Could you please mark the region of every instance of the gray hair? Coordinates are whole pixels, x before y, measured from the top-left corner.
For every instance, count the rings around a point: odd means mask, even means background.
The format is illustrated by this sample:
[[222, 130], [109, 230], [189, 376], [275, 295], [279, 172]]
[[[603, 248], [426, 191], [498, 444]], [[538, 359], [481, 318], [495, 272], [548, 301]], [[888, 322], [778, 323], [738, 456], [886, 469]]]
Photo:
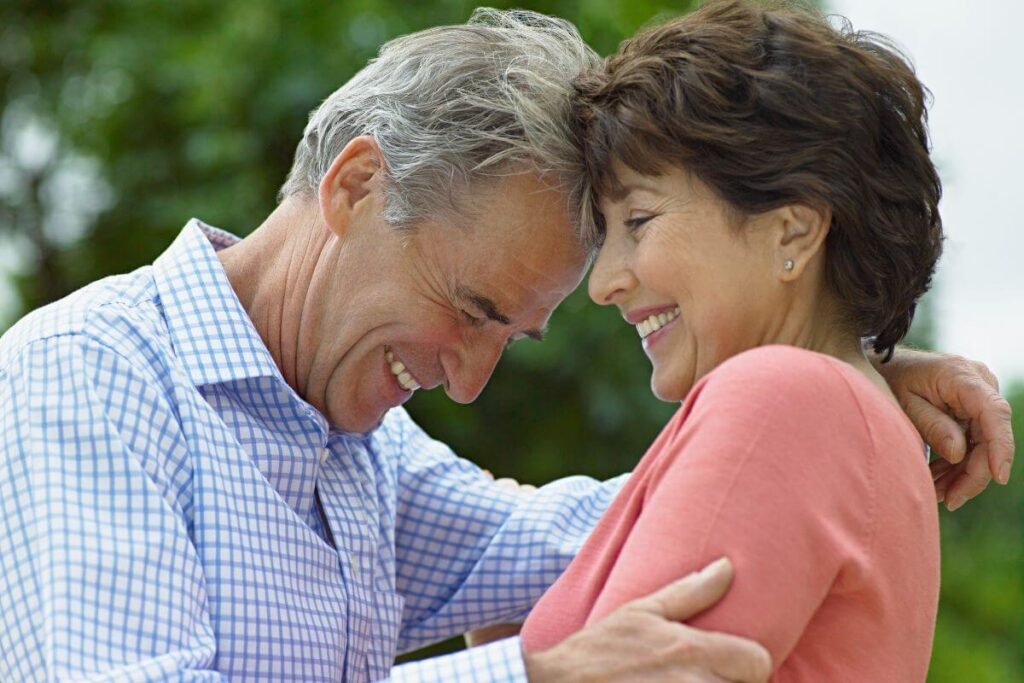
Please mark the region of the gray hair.
[[373, 135], [387, 164], [385, 220], [396, 226], [407, 226], [422, 218], [456, 215], [465, 190], [478, 180], [527, 171], [538, 172], [567, 195], [569, 213], [582, 228], [590, 191], [583, 168], [581, 147], [574, 134], [571, 110], [572, 82], [582, 71], [598, 65], [600, 60], [569, 21], [523, 10], [505, 11], [484, 8], [476, 10], [467, 24], [432, 28], [395, 39], [382, 46], [378, 57], [327, 98], [311, 115], [280, 196], [315, 196], [322, 178], [347, 143], [359, 135]]

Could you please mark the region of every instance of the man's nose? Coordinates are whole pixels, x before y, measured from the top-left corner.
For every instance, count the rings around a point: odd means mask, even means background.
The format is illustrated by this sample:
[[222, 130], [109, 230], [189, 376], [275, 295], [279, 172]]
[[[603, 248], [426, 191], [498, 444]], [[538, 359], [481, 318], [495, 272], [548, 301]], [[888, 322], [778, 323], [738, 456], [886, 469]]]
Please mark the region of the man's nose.
[[476, 338], [473, 344], [448, 354], [442, 354], [442, 361], [447, 379], [445, 389], [448, 396], [458, 403], [467, 404], [473, 402], [480, 394], [491, 376], [504, 348], [504, 341], [495, 341]]

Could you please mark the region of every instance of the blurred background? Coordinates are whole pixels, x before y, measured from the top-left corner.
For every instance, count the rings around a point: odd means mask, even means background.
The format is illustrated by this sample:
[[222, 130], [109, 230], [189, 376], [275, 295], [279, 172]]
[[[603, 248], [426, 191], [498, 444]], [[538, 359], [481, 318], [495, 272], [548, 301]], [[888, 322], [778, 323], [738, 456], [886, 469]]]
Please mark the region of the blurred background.
[[[452, 1], [413, 3], [390, 0], [239, 0], [203, 1], [108, 0], [101, 2], [21, 2], [0, 4], [0, 332], [23, 314], [95, 279], [148, 264], [167, 246], [191, 215], [244, 236], [270, 212], [309, 111], [371, 58], [384, 40], [429, 26], [466, 21], [476, 3]], [[942, 206], [949, 236], [943, 267], [913, 331], [914, 343], [969, 355], [992, 364], [1015, 411], [1015, 438], [1024, 444], [1024, 228], [1017, 205], [1024, 140], [1018, 125], [1024, 100], [1016, 32], [1024, 21], [1024, 5], [1006, 2], [966, 3], [959, 0], [839, 0], [827, 8], [847, 14], [857, 27], [888, 33], [909, 51], [935, 96], [932, 132], [947, 193]], [[497, 474], [536, 484], [573, 472], [608, 477], [632, 467], [674, 408], [650, 396], [648, 364], [633, 331], [615, 312], [591, 305], [581, 289], [566, 302], [552, 320], [549, 342], [518, 344], [507, 354], [478, 403], [459, 407], [437, 392], [418, 395], [408, 409], [434, 435]], [[1024, 682], [1024, 445], [1009, 487], [996, 487], [955, 514], [942, 512], [943, 588], [930, 682]], [[602, 55], [652, 18], [685, 12], [693, 3], [638, 0], [556, 0], [490, 4], [524, 7], [569, 18]], [[458, 640], [439, 645], [436, 651], [460, 647]]]

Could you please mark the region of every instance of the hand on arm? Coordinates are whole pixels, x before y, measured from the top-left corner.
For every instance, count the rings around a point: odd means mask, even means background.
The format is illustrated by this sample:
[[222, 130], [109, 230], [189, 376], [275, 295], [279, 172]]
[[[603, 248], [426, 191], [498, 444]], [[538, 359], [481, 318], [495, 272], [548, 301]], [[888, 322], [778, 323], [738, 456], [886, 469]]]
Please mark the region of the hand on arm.
[[680, 623], [698, 614], [718, 602], [730, 587], [734, 570], [728, 560], [720, 560], [649, 595], [626, 604], [551, 649], [524, 656], [527, 675], [530, 683], [563, 682], [611, 683], [617, 681], [686, 681], [692, 683], [759, 683], [767, 680], [771, 672], [771, 661], [767, 650], [753, 641], [728, 634], [699, 630]]
[[677, 581], [610, 614], [603, 620], [580, 631], [562, 643], [546, 651], [522, 655], [519, 639], [508, 639], [441, 657], [404, 664], [392, 670], [388, 683], [437, 683], [441, 681], [459, 681], [465, 683], [587, 683], [609, 683], [641, 681], [667, 681], [689, 683], [762, 683], [770, 676], [771, 665], [767, 651], [756, 643], [730, 635], [698, 630], [678, 623], [717, 602], [730, 586], [733, 567], [727, 562], [721, 562]]
[[1009, 403], [1000, 395], [998, 381], [984, 364], [955, 356], [900, 348], [889, 363], [875, 362], [875, 366], [887, 381], [905, 411], [931, 449], [942, 458], [931, 465], [938, 501], [944, 501], [951, 512], [982, 492], [993, 478], [1002, 485], [1008, 481], [1014, 455], [1014, 440], [1011, 428], [1011, 411]]

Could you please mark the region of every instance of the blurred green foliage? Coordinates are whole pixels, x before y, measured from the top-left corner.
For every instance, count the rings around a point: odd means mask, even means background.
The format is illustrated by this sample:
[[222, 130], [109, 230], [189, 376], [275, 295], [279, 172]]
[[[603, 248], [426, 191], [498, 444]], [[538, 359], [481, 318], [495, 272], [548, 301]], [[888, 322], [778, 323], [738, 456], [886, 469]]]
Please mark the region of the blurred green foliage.
[[[242, 0], [202, 1], [109, 0], [102, 2], [3, 3], [0, 12], [0, 264], [14, 284], [7, 322], [92, 280], [151, 262], [192, 215], [244, 235], [270, 213], [309, 110], [352, 75], [387, 38], [436, 24], [464, 22], [475, 5], [451, 0], [419, 4], [395, 1]], [[631, 468], [674, 408], [650, 396], [647, 364], [633, 332], [613, 311], [591, 305], [581, 289], [554, 316], [548, 342], [515, 345], [479, 401], [471, 406], [457, 406], [436, 392], [416, 397], [409, 409], [428, 430], [495, 473], [534, 483], [579, 471], [603, 478]], [[943, 514], [943, 590], [931, 681], [1024, 681], [1024, 465], [1020, 465], [1009, 488], [993, 490], [954, 515]], [[657, 15], [684, 12], [691, 2], [549, 0], [515, 4], [572, 19], [599, 53], [610, 53], [619, 41]], [[1016, 410], [1015, 434], [1024, 441], [1024, 384], [1008, 391]], [[918, 343], [927, 343], [929, 328], [916, 330]]]

